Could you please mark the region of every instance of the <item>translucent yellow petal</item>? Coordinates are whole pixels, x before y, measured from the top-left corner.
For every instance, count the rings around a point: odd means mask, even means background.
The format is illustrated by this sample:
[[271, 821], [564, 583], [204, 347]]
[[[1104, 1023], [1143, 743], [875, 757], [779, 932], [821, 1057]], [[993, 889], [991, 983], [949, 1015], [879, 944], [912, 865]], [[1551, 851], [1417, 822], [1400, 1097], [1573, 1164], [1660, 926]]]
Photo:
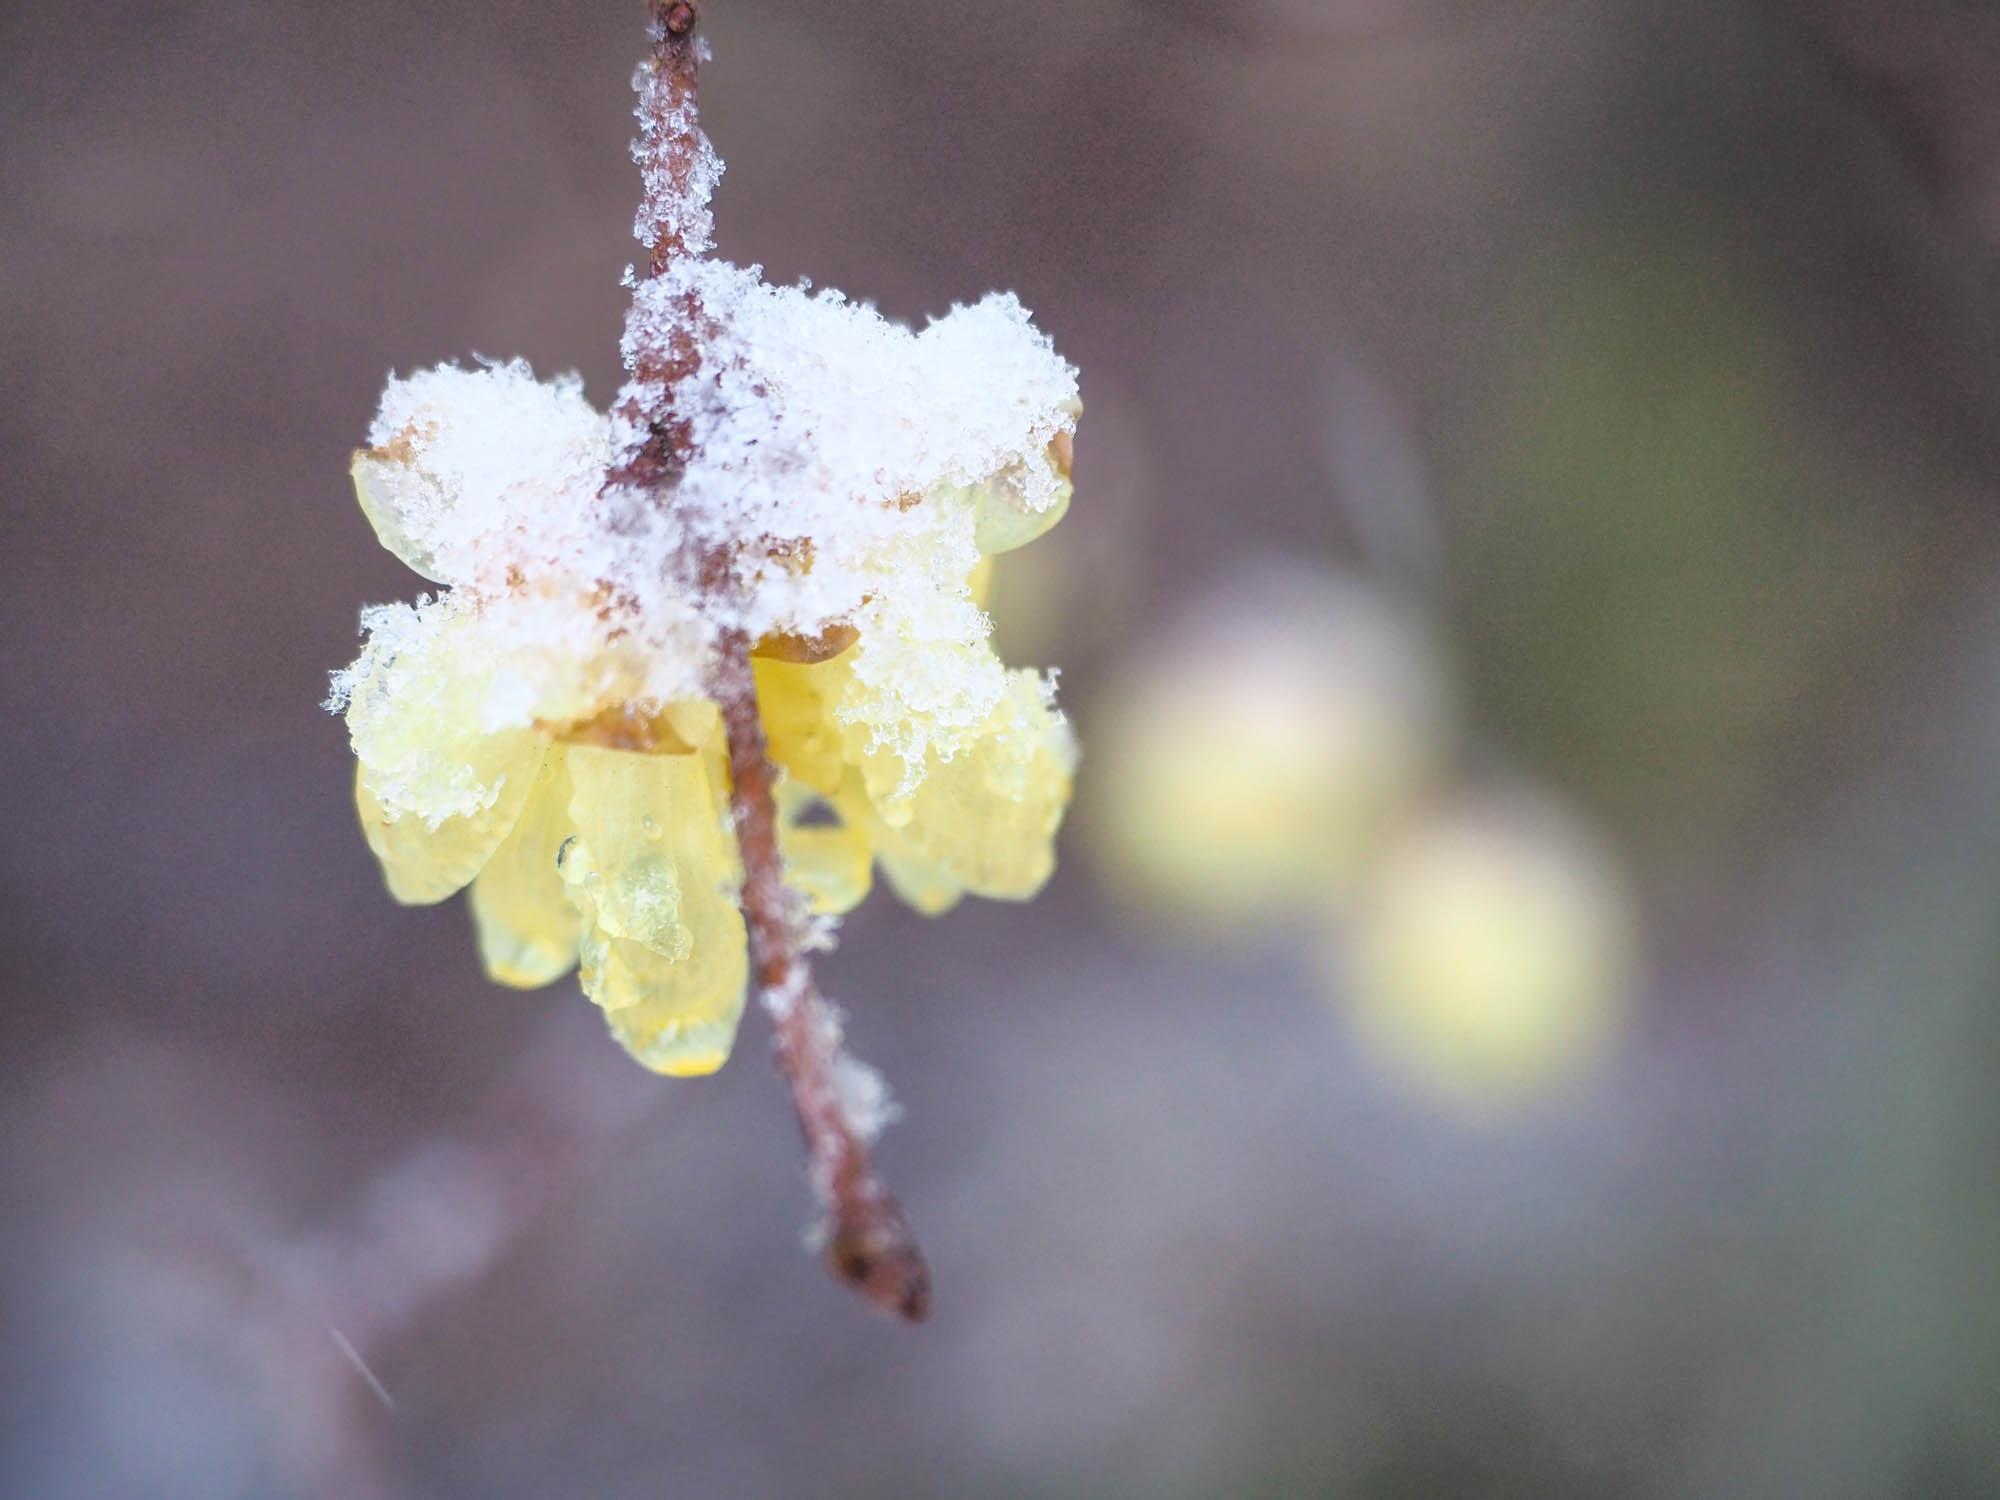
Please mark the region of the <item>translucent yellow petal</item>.
[[841, 735], [830, 711], [845, 677], [841, 659], [809, 664], [754, 657], [752, 664], [761, 718], [774, 762], [812, 788], [829, 795], [839, 788], [845, 776]]
[[733, 902], [708, 902], [690, 916], [690, 955], [671, 961], [632, 940], [607, 938], [597, 929], [582, 944], [582, 982], [586, 992], [605, 1010], [610, 1030], [634, 1058], [651, 1070], [673, 1076], [696, 1076], [716, 1071], [728, 1058], [744, 1006], [747, 977], [747, 938], [743, 920]]
[[358, 501], [382, 545], [414, 571], [433, 581], [444, 581], [443, 574], [429, 548], [412, 538], [403, 515], [408, 493], [427, 485], [405, 443], [401, 449], [393, 444], [386, 448], [356, 451], [349, 469]]
[[1007, 691], [1008, 674], [983, 635], [973, 640], [915, 634], [866, 636], [852, 657], [826, 663], [821, 691], [840, 730], [844, 759], [859, 775], [878, 819], [891, 828], [905, 827], [914, 813], [912, 798], [929, 767], [960, 754], [979, 738]]
[[712, 822], [712, 806], [703, 759], [695, 755], [654, 755], [573, 744], [567, 749], [577, 841], [561, 856], [561, 875], [573, 892], [589, 897], [595, 922], [608, 937], [633, 940], [672, 960], [687, 956], [690, 940], [682, 917], [684, 869], [701, 855], [703, 823]]
[[1004, 489], [996, 486], [984, 486], [979, 493], [977, 539], [981, 552], [989, 556], [1014, 550], [1036, 540], [1059, 522], [1067, 512], [1071, 496], [1071, 486], [1066, 481], [1061, 484], [1055, 502], [1040, 511], [1026, 510], [1008, 498]]
[[581, 920], [557, 867], [559, 851], [573, 829], [569, 808], [571, 793], [564, 746], [549, 748], [520, 817], [472, 884], [470, 904], [482, 960], [491, 979], [516, 988], [537, 988], [560, 977], [576, 965]]
[[806, 895], [811, 908], [817, 914], [840, 915], [859, 905], [871, 889], [873, 850], [864, 806], [856, 790], [828, 799], [791, 776], [784, 776], [777, 787], [778, 839], [789, 883]]
[[976, 518], [976, 539], [980, 552], [988, 556], [1010, 551], [1034, 541], [1056, 525], [1068, 511], [1073, 491], [1070, 475], [1073, 447], [1069, 432], [1059, 433], [1040, 460], [1041, 471], [1031, 476], [1023, 469], [1008, 470], [971, 489]]
[[580, 949], [582, 984], [587, 994], [607, 1012], [614, 1033], [642, 1064], [678, 1076], [712, 1071], [726, 1059], [742, 1009], [747, 968], [745, 927], [737, 905], [737, 863], [706, 754], [652, 755], [574, 745], [568, 749], [572, 816], [577, 832], [558, 859], [561, 876], [586, 925]]
[[430, 904], [446, 899], [474, 879], [512, 829], [534, 784], [536, 763], [546, 746], [537, 735], [507, 736], [509, 755], [494, 775], [496, 786], [493, 804], [473, 814], [443, 818], [434, 826], [417, 813], [391, 818], [369, 786], [366, 764], [357, 766], [355, 794], [360, 823], [367, 843], [378, 859], [391, 896], [406, 904]]
[[982, 609], [987, 608], [991, 594], [994, 560], [991, 556], [983, 556], [967, 579], [967, 586], [974, 602]]
[[688, 699], [669, 704], [661, 716], [683, 742], [698, 749], [723, 745], [723, 728], [719, 707], [709, 699]]
[[690, 754], [720, 736], [720, 709], [706, 699], [678, 700], [657, 711], [641, 706], [628, 699], [620, 699], [587, 718], [566, 722], [560, 732], [565, 743], [652, 754]]
[[[372, 612], [369, 639], [359, 660], [343, 674], [347, 725], [363, 780], [385, 819], [419, 818], [434, 829], [455, 818], [478, 819], [498, 806], [504, 782], [524, 768], [532, 776], [545, 745], [527, 714], [510, 723], [495, 717], [497, 703], [503, 696], [502, 659], [480, 615], [451, 596], [413, 608], [395, 606]], [[515, 811], [526, 788], [515, 785]]]
[[894, 893], [907, 905], [926, 916], [938, 916], [950, 910], [963, 899], [966, 889], [935, 863], [909, 852], [892, 832], [882, 838], [876, 853], [884, 875]]
[[902, 857], [934, 866], [938, 877], [982, 897], [1024, 900], [1039, 891], [1055, 868], [1053, 841], [1069, 799], [1074, 752], [1068, 725], [1049, 703], [1039, 677], [1031, 672], [1012, 672], [1006, 695], [975, 739], [951, 759], [930, 761], [910, 803], [910, 816], [891, 841]]

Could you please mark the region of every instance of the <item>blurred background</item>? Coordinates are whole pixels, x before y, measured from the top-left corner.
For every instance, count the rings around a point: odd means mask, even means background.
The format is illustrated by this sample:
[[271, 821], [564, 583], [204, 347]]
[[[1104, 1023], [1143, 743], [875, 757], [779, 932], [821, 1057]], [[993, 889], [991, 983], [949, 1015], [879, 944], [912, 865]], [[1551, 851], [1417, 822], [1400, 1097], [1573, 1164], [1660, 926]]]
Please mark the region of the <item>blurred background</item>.
[[[809, 1212], [793, 1123], [753, 1013], [735, 1063], [712, 1080], [668, 1084], [631, 1067], [570, 983], [522, 996], [482, 980], [462, 910], [391, 905], [353, 822], [345, 730], [316, 705], [356, 645], [356, 608], [420, 586], [374, 543], [345, 476], [386, 374], [482, 352], [613, 388], [635, 179], [626, 154], [639, 3], [53, 4], [0, 13], [0, 465], [4, 1048], [0, 1053], [0, 1492], [27, 1497], [468, 1496], [1932, 1496], [2000, 1493], [2000, 1107], [2000, 279], [2000, 32], [1986, 7], [1935, 0], [1064, 0], [713, 1], [703, 114], [723, 157], [721, 251], [920, 319], [997, 286], [1016, 289], [1083, 375], [1076, 504], [1060, 529], [1001, 564], [993, 603], [1010, 659], [1056, 663], [1087, 754], [1055, 884], [1039, 901], [922, 919], [875, 895], [824, 972], [908, 1112], [881, 1154], [935, 1262], [935, 1318], [915, 1331], [864, 1314], [799, 1246]], [[364, 1337], [303, 1270], [341, 1244], [374, 1247], [345, 1298], [441, 1287]], [[520, 1160], [483, 1198], [439, 1160]]]

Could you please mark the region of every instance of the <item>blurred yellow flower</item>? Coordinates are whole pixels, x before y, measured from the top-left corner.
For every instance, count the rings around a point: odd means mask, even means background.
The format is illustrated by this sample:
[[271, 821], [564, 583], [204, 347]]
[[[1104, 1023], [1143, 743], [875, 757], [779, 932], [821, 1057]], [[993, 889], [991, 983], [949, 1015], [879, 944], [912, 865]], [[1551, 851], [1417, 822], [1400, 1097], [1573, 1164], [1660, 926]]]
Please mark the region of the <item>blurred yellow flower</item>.
[[1583, 831], [1553, 809], [1518, 796], [1446, 808], [1410, 826], [1393, 844], [1327, 949], [1326, 966], [1333, 993], [1350, 1017], [1356, 1035], [1387, 1071], [1453, 1106], [1475, 1113], [1522, 1103], [1575, 1080], [1602, 1058], [1621, 1027], [1634, 968], [1634, 923], [1620, 871]]
[[1142, 652], [1121, 689], [1105, 707], [1092, 769], [1100, 849], [1115, 881], [1139, 899], [1212, 924], [1265, 923], [1315, 909], [1326, 895], [1350, 890], [1385, 835], [1429, 787], [1449, 750], [1451, 709], [1435, 650], [1420, 622], [1392, 598], [1347, 575], [1287, 565], [1251, 571]]

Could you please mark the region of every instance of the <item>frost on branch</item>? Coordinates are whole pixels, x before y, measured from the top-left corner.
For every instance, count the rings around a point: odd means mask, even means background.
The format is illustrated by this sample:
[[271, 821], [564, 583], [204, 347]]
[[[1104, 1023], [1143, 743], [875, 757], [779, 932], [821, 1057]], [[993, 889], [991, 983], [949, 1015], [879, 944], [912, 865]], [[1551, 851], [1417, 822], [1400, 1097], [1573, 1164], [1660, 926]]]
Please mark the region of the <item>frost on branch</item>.
[[[699, 125], [693, 94], [673, 87], [673, 80], [650, 61], [636, 70], [632, 84], [639, 97], [634, 113], [640, 123], [640, 135], [632, 144], [632, 157], [640, 172], [644, 191], [634, 222], [634, 237], [649, 247], [666, 239], [697, 255], [712, 247], [713, 223], [708, 204], [724, 170], [723, 163]], [[705, 41], [695, 40], [695, 62], [706, 61], [709, 53]]]

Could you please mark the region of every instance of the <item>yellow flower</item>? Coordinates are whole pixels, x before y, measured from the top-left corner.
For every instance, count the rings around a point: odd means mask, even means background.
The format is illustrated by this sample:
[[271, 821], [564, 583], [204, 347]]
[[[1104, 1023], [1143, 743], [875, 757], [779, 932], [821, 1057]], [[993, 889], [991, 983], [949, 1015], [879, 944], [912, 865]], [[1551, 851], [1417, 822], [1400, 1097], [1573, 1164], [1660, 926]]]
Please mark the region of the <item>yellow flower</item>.
[[1516, 795], [1442, 808], [1407, 828], [1390, 848], [1326, 958], [1327, 978], [1360, 1039], [1385, 1070], [1450, 1106], [1477, 1116], [1528, 1103], [1578, 1078], [1601, 1060], [1621, 1029], [1636, 964], [1635, 924], [1619, 869], [1582, 827], [1555, 807]]
[[[708, 1074], [727, 1060], [743, 1008], [748, 966], [725, 737], [719, 710], [699, 692], [714, 623], [669, 587], [635, 600], [605, 543], [599, 491], [609, 437], [572, 384], [539, 385], [518, 365], [477, 371], [438, 370], [391, 386], [369, 448], [354, 459], [356, 491], [383, 544], [447, 589], [438, 597], [369, 611], [364, 652], [334, 683], [357, 757], [356, 799], [364, 832], [396, 900], [435, 903], [468, 886], [481, 960], [492, 979], [517, 988], [546, 985], [575, 968], [618, 1040], [645, 1066], [668, 1075]], [[972, 485], [948, 477], [916, 499], [866, 505], [872, 550], [829, 561], [864, 581], [823, 617], [801, 611], [797, 573], [770, 568], [789, 629], [767, 632], [751, 659], [771, 760], [780, 768], [778, 837], [788, 879], [816, 914], [839, 916], [866, 897], [878, 861], [895, 890], [923, 912], [941, 912], [966, 894], [1026, 899], [1047, 880], [1075, 761], [1071, 736], [1041, 673], [1003, 668], [987, 641], [990, 625], [975, 600], [989, 554], [1031, 540], [1067, 506], [1069, 403], [1057, 416], [1059, 440], [1039, 439], [1033, 475], [1019, 461]]]
[[1139, 905], [1228, 930], [1281, 921], [1354, 889], [1395, 827], [1427, 793], [1449, 749], [1452, 706], [1435, 647], [1418, 618], [1397, 600], [1346, 574], [1291, 565], [1257, 568], [1152, 640], [1106, 708], [1095, 809], [1101, 824], [1095, 845], [1115, 882]]

